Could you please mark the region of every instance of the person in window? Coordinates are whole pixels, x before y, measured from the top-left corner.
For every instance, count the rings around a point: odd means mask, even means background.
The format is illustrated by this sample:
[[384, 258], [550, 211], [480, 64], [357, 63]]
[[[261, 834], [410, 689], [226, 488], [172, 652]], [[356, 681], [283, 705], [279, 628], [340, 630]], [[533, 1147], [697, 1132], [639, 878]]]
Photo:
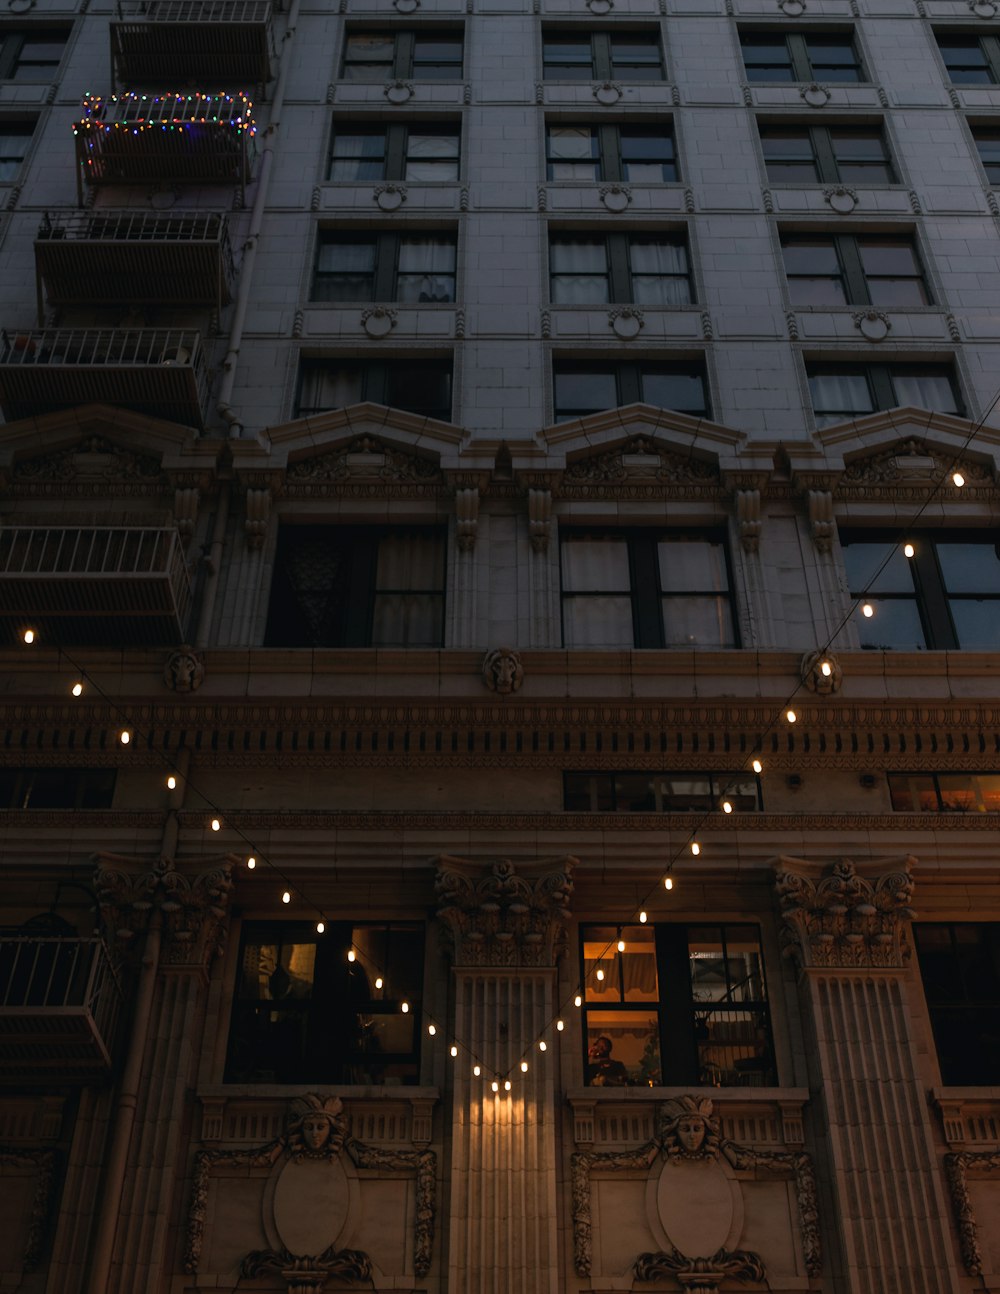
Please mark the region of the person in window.
[[589, 1085], [598, 1086], [623, 1086], [628, 1084], [628, 1074], [623, 1063], [611, 1058], [612, 1044], [610, 1038], [605, 1035], [599, 1035], [592, 1043], [589, 1050]]

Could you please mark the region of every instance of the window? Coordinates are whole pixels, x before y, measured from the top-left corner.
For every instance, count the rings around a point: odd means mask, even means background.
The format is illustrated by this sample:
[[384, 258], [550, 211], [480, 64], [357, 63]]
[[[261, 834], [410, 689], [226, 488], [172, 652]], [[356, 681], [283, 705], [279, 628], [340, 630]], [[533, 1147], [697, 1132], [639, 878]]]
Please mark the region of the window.
[[394, 528], [306, 525], [280, 527], [264, 645], [278, 647], [441, 647], [443, 639], [446, 531], [437, 527], [404, 527]]
[[809, 363], [807, 369], [810, 392], [817, 423], [821, 427], [881, 410], [907, 405], [947, 413], [962, 414], [962, 408], [951, 366], [938, 364], [917, 364]]
[[866, 589], [865, 599], [875, 609], [872, 618], [858, 617], [862, 646], [874, 649], [945, 649], [996, 650], [1000, 645], [1000, 555], [995, 534], [970, 532], [919, 532], [905, 537], [913, 545], [914, 557], [907, 559], [895, 536], [850, 532], [840, 535], [852, 599]]
[[658, 81], [664, 79], [663, 58], [657, 34], [632, 31], [612, 32], [559, 31], [551, 30], [543, 33], [543, 74], [546, 80], [581, 80]]
[[917, 955], [943, 1082], [947, 1085], [995, 1085], [1000, 1068], [1000, 923], [920, 923], [913, 924]]
[[111, 808], [117, 772], [113, 769], [47, 768], [23, 768], [19, 769], [0, 769], [0, 809], [104, 809]]
[[859, 82], [865, 79], [850, 33], [811, 33], [770, 31], [740, 34], [747, 80], [753, 83], [806, 82]]
[[995, 35], [958, 34], [949, 35], [937, 33], [937, 41], [952, 84], [1000, 84], [1000, 38]]
[[893, 307], [927, 305], [930, 299], [912, 237], [873, 235], [795, 235], [783, 236], [782, 247], [791, 300], [795, 306], [830, 306], [867, 304]]
[[610, 361], [595, 357], [592, 361], [556, 361], [553, 367], [554, 389], [554, 417], [558, 422], [637, 402], [641, 402], [698, 417], [709, 416], [703, 365], [698, 361], [667, 363], [646, 362], [630, 363]]
[[355, 121], [335, 124], [328, 174], [328, 180], [346, 183], [385, 180], [405, 180], [410, 182], [453, 181], [459, 178], [459, 125], [449, 123], [426, 123], [358, 125]]
[[769, 1086], [776, 1080], [759, 933], [753, 925], [677, 925], [584, 925], [581, 930], [587, 1081], [590, 1086], [669, 1086], [695, 1084], [705, 1086]]
[[5, 120], [0, 117], [0, 182], [9, 182], [16, 179], [27, 152], [34, 128], [34, 122]]
[[550, 294], [553, 303], [576, 305], [627, 302], [663, 306], [681, 306], [690, 304], [693, 298], [685, 235], [559, 234], [550, 237]]
[[895, 178], [891, 167], [882, 132], [878, 127], [857, 127], [845, 125], [781, 127], [761, 124], [760, 133], [768, 179], [773, 183], [801, 184], [822, 183], [857, 183], [874, 185], [893, 183]]
[[13, 29], [0, 27], [0, 79], [29, 83], [45, 83], [55, 80], [69, 34], [69, 27], [36, 26], [31, 28]]
[[316, 301], [346, 302], [353, 301], [393, 301], [407, 303], [453, 302], [455, 298], [456, 240], [454, 233], [430, 232], [371, 235], [320, 230], [311, 298]]
[[893, 811], [899, 812], [966, 813], [1000, 812], [1000, 773], [901, 773], [887, 775]]
[[414, 357], [406, 360], [366, 361], [351, 359], [303, 359], [300, 376], [300, 388], [296, 416], [307, 416], [365, 401], [370, 401], [444, 421], [451, 418], [451, 384], [452, 366], [450, 360]]
[[664, 813], [721, 811], [722, 801], [728, 801], [737, 812], [758, 811], [762, 806], [759, 779], [744, 772], [720, 773], [668, 771], [655, 773], [587, 772], [564, 772], [564, 808], [571, 812]]
[[550, 123], [547, 129], [547, 178], [552, 181], [621, 181], [641, 183], [675, 182], [679, 179], [673, 130], [668, 126], [604, 125], [599, 126]]
[[983, 126], [972, 126], [972, 132], [974, 141], [983, 167], [991, 184], [1000, 184], [1000, 130]]
[[417, 80], [461, 80], [463, 70], [463, 38], [460, 32], [452, 30], [393, 31], [385, 30], [348, 33], [346, 41], [342, 77], [348, 81], [375, 82], [406, 78]]
[[252, 923], [243, 926], [238, 984], [233, 1004], [225, 1082], [251, 1083], [416, 1084], [418, 1076], [424, 933], [421, 924], [329, 922], [322, 936], [308, 923]]
[[630, 648], [729, 647], [735, 645], [727, 551], [722, 535], [714, 532], [661, 531], [652, 528], [631, 530], [581, 531], [563, 530], [561, 545], [563, 643], [568, 647], [611, 647]]

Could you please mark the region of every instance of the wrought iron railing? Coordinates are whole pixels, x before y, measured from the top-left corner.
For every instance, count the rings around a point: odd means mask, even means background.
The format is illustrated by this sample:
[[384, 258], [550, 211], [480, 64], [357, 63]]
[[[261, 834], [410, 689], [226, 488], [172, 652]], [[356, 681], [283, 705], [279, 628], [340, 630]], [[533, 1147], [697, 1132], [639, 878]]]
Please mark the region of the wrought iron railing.
[[143, 3], [126, 6], [119, 3], [117, 7], [118, 19], [145, 22], [184, 23], [261, 23], [270, 20], [273, 6], [270, 0], [147, 0]]

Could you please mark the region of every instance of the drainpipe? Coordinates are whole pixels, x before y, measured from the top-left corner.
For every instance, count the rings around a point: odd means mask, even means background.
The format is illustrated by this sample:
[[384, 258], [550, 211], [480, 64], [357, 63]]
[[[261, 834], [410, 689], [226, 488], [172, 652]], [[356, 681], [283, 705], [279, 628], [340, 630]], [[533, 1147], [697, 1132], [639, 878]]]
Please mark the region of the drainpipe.
[[291, 59], [291, 42], [297, 23], [300, 0], [291, 0], [279, 71], [272, 102], [269, 124], [264, 136], [264, 143], [250, 225], [240, 269], [237, 296], [216, 410], [229, 427], [229, 438], [238, 439], [245, 433], [240, 413], [231, 404], [238, 360], [245, 324], [258, 243], [263, 220], [273, 162], [274, 142], [279, 129]]
[[195, 640], [195, 647], [203, 649], [208, 643], [219, 583], [225, 537], [229, 513], [232, 485], [232, 477], [227, 475], [220, 479], [218, 503], [209, 551], [203, 558], [208, 572], [202, 593], [201, 606]]

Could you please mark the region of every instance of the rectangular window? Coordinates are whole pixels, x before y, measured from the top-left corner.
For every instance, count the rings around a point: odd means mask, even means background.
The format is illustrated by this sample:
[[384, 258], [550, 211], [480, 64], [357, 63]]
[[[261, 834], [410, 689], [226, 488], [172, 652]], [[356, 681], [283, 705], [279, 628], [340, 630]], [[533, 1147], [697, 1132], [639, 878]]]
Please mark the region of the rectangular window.
[[641, 402], [697, 417], [709, 417], [704, 368], [700, 361], [667, 363], [645, 362], [630, 363], [610, 361], [595, 357], [592, 361], [554, 361], [553, 368], [555, 421], [559, 422], [634, 403]]
[[852, 600], [865, 591], [865, 601], [874, 608], [872, 617], [858, 617], [862, 648], [907, 650], [940, 649], [995, 650], [1000, 647], [1000, 554], [995, 535], [978, 532], [921, 532], [905, 536], [913, 548], [913, 558], [907, 558], [896, 539], [850, 531], [840, 536]]
[[416, 1084], [419, 1077], [420, 1006], [422, 995], [424, 931], [420, 923], [354, 923], [329, 920], [321, 936], [312, 924], [247, 922], [243, 929], [237, 987], [233, 1003], [225, 1081], [233, 1083]]
[[943, 1083], [950, 1086], [973, 1085], [995, 1085], [1000, 1071], [1000, 923], [930, 923], [920, 922], [913, 925], [917, 956]]
[[916, 813], [969, 813], [1000, 812], [1000, 773], [891, 773], [887, 775], [893, 811]]
[[960, 85], [1000, 84], [1000, 39], [996, 35], [954, 34], [937, 33], [938, 44], [952, 83]]
[[451, 389], [452, 365], [450, 360], [413, 357], [405, 360], [365, 361], [353, 359], [304, 359], [301, 364], [299, 397], [295, 416], [306, 416], [367, 401], [446, 421], [451, 419]]
[[693, 298], [686, 239], [684, 235], [567, 234], [553, 233], [550, 239], [550, 290], [552, 303], [576, 305], [628, 302], [668, 307], [689, 305]]
[[714, 648], [735, 646], [736, 638], [732, 612], [728, 555], [723, 535], [713, 532], [662, 531], [652, 529], [588, 531], [564, 530], [561, 543], [561, 570], [563, 641], [565, 647]]
[[800, 234], [789, 234], [782, 237], [782, 248], [792, 305], [814, 307], [869, 304], [877, 306], [898, 307], [927, 305], [930, 299], [912, 236]]
[[264, 645], [268, 647], [439, 647], [443, 644], [446, 533], [440, 527], [403, 527], [393, 528], [308, 525], [280, 527]]
[[1000, 130], [984, 126], [973, 126], [972, 132], [977, 151], [981, 162], [991, 184], [1000, 184]]
[[454, 233], [428, 231], [369, 235], [320, 230], [312, 292], [312, 300], [333, 302], [372, 301], [415, 303], [446, 303], [455, 301], [456, 238]]
[[776, 1079], [759, 931], [752, 925], [670, 925], [584, 925], [581, 929], [587, 1083], [593, 1086], [770, 1086]]
[[35, 123], [30, 121], [16, 121], [0, 118], [0, 182], [10, 182], [16, 179], [28, 149], [33, 132]]
[[745, 32], [740, 35], [747, 80], [753, 83], [814, 82], [860, 83], [865, 77], [850, 33], [786, 32], [771, 30], [765, 32]]
[[675, 182], [679, 179], [673, 130], [668, 126], [601, 125], [550, 123], [547, 128], [547, 178], [551, 181], [624, 181], [634, 183], [652, 183]]
[[335, 123], [327, 178], [331, 181], [350, 183], [384, 180], [404, 180], [410, 182], [456, 181], [459, 176], [460, 127], [452, 123], [364, 124], [344, 121]]
[[111, 808], [117, 773], [115, 769], [46, 768], [0, 769], [0, 809], [59, 809], [78, 810]]
[[817, 423], [821, 427], [881, 410], [910, 405], [938, 412], [962, 414], [962, 407], [951, 366], [938, 364], [918, 364], [808, 363], [807, 370], [810, 392]]
[[596, 772], [564, 772], [564, 808], [571, 812], [666, 813], [723, 811], [723, 802], [729, 802], [735, 812], [758, 812], [762, 807], [759, 778], [744, 772], [722, 773], [670, 771], [650, 773]]
[[577, 80], [662, 81], [665, 75], [659, 36], [653, 32], [594, 32], [549, 30], [543, 33], [543, 75], [546, 80]]
[[854, 183], [874, 185], [893, 183], [895, 179], [881, 129], [877, 127], [833, 126], [774, 126], [761, 123], [759, 130], [769, 182], [781, 184]]
[[352, 32], [347, 35], [343, 64], [343, 79], [348, 81], [375, 82], [405, 78], [424, 81], [461, 80], [463, 72], [463, 37], [461, 32], [453, 30], [421, 31], [380, 30]]
[[55, 80], [70, 30], [68, 26], [52, 27], [39, 25], [28, 28], [0, 28], [0, 80], [11, 80], [24, 83], [48, 83]]

